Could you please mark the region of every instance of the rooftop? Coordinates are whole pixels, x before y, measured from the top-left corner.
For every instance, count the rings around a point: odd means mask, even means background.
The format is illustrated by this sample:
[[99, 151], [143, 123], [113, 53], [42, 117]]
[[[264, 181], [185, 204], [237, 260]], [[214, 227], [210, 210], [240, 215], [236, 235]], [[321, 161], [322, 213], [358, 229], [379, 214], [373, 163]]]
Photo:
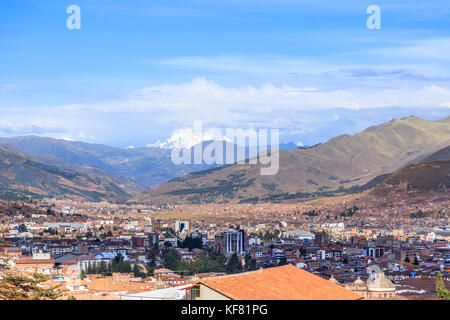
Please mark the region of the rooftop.
[[198, 283], [200, 283], [234, 300], [357, 300], [363, 297], [351, 291], [293, 265], [286, 265], [284, 266], [262, 269], [255, 271], [202, 280]]

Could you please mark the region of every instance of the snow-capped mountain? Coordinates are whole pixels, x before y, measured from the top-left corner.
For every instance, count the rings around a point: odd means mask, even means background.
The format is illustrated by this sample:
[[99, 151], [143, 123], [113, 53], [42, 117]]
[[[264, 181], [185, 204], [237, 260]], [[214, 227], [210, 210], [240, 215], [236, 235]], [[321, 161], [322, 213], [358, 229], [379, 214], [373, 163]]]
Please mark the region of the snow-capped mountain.
[[216, 130], [212, 129], [202, 132], [202, 135], [196, 135], [191, 128], [185, 128], [176, 130], [172, 133], [171, 137], [165, 141], [161, 142], [160, 140], [152, 144], [148, 144], [147, 147], [153, 147], [165, 149], [182, 148], [191, 148], [195, 145], [205, 141], [225, 141], [229, 142], [231, 141], [224, 136], [220, 135], [220, 130]]

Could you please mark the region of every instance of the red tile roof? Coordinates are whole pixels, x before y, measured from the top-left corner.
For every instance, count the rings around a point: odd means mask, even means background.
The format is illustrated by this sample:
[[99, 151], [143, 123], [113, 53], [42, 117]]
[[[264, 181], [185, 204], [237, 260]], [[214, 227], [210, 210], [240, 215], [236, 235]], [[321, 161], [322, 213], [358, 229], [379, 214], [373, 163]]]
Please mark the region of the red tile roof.
[[302, 269], [291, 265], [276, 267], [238, 274], [206, 279], [198, 282], [234, 300], [357, 300], [363, 298], [358, 294]]

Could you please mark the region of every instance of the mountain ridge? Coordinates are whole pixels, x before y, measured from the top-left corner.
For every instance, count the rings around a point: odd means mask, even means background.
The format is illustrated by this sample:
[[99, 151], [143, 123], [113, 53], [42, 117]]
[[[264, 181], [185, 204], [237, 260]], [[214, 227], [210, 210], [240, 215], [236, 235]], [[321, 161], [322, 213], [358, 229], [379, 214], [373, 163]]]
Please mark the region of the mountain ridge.
[[395, 119], [377, 126], [372, 126], [354, 135], [341, 135], [313, 148], [280, 151], [280, 169], [276, 176], [259, 176], [260, 165], [241, 164], [217, 168], [212, 172], [189, 174], [162, 185], [154, 189], [137, 194], [129, 201], [136, 202], [173, 203], [199, 203], [240, 201], [252, 198], [267, 198], [274, 194], [314, 193], [349, 188], [366, 183], [378, 176], [392, 172], [420, 157], [428, 155], [450, 144], [450, 117], [435, 121], [428, 121], [413, 116], [400, 119]]
[[96, 202], [105, 201], [115, 203], [124, 202], [131, 196], [128, 193], [107, 178], [75, 172], [74, 171], [61, 169], [55, 166], [51, 166], [41, 163], [30, 158], [25, 155], [12, 151], [0, 146], [0, 197], [4, 199], [15, 200], [23, 199], [21, 200], [44, 198], [63, 198], [75, 200]]
[[[70, 141], [59, 139], [35, 136], [20, 136], [22, 137], [4, 138], [0, 138], [0, 143], [11, 145], [17, 147], [26, 152], [39, 161], [63, 168], [68, 168], [81, 171], [85, 170], [89, 167], [96, 168], [112, 175], [126, 179], [132, 179], [134, 183], [145, 186], [143, 189], [156, 186], [169, 180], [175, 177], [181, 176], [190, 172], [209, 168], [216, 165], [199, 164], [197, 165], [175, 165], [171, 160], [171, 150], [155, 148], [135, 148], [123, 149], [100, 144], [93, 144], [77, 141]], [[132, 184], [126, 187], [132, 190], [140, 187]], [[65, 161], [57, 163], [55, 158]], [[54, 157], [51, 159], [42, 156], [49, 156]], [[66, 165], [70, 162], [70, 166]]]

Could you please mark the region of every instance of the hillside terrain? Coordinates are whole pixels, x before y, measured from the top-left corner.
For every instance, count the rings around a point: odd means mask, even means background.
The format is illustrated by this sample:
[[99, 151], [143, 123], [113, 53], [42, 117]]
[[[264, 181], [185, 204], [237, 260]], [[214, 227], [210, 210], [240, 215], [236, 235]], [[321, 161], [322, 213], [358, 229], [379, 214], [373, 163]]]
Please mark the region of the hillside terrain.
[[383, 197], [392, 192], [399, 193], [408, 193], [412, 194], [430, 192], [435, 192], [450, 193], [450, 161], [426, 161], [420, 163], [408, 166], [397, 171], [392, 174], [382, 182], [375, 187], [371, 192], [372, 194]]
[[441, 149], [434, 153], [428, 156], [424, 159], [421, 161], [450, 161], [450, 145], [446, 147], [442, 149]]
[[428, 193], [450, 193], [450, 145], [428, 156], [419, 162], [402, 168], [391, 174], [375, 187], [369, 194], [381, 197], [387, 197], [391, 194], [401, 195], [402, 194], [414, 195]]
[[372, 127], [354, 135], [342, 135], [314, 147], [305, 149], [283, 150], [279, 152], [280, 169], [275, 176], [260, 176], [260, 165], [236, 164], [193, 173], [172, 180], [154, 189], [137, 194], [130, 202], [171, 203], [190, 203], [267, 201], [292, 198], [307, 198], [317, 196], [324, 196], [359, 188], [378, 176], [387, 174], [426, 157], [450, 144], [450, 117], [436, 121], [428, 121], [415, 117], [409, 117]]
[[52, 156], [32, 153], [25, 150], [19, 147], [12, 145], [0, 142], [0, 146], [6, 149], [23, 155], [31, 159], [46, 165], [56, 167], [60, 169], [73, 171], [89, 175], [99, 176], [109, 180], [131, 195], [147, 189], [147, 187], [137, 182], [130, 178], [117, 176], [95, 167], [91, 166], [68, 162], [60, 158]]
[[117, 181], [132, 193], [157, 186], [174, 178], [195, 171], [202, 170], [216, 166], [204, 164], [192, 165], [176, 165], [171, 160], [171, 150], [152, 147], [148, 148], [138, 148], [122, 149], [99, 144], [95, 144], [36, 136], [24, 136], [11, 138], [0, 138], [0, 144], [5, 144], [16, 147], [19, 152], [26, 153], [35, 160], [64, 169], [68, 169], [85, 173], [102, 175], [106, 173], [110, 174], [112, 180], [113, 176], [125, 178]]
[[0, 147], [0, 198], [11, 200], [22, 200], [37, 199], [46, 197], [51, 198], [69, 198], [73, 200], [88, 201], [99, 202], [97, 201], [120, 202], [125, 202], [131, 195], [128, 193], [106, 176], [98, 176], [80, 173], [68, 170], [64, 170], [54, 166], [50, 166], [36, 161], [22, 154]]

